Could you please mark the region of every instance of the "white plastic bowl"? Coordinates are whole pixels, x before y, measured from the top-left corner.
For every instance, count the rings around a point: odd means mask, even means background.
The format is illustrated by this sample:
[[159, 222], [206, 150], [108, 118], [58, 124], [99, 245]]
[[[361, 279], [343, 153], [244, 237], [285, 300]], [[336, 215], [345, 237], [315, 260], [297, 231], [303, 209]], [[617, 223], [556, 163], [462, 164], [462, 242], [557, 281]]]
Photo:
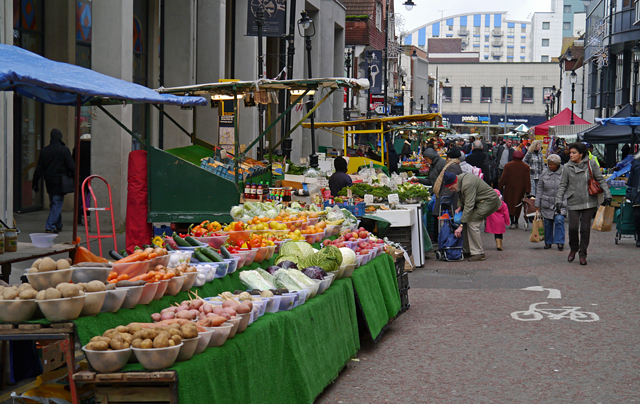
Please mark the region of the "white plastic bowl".
[[54, 239], [59, 235], [54, 233], [31, 233], [29, 235], [34, 246], [40, 248], [51, 248], [54, 243]]
[[211, 337], [208, 344], [208, 347], [218, 347], [223, 345], [229, 337], [231, 332], [234, 327], [234, 324], [226, 322], [216, 327], [205, 328], [206, 330], [211, 332]]
[[152, 301], [155, 296], [157, 289], [161, 282], [148, 282], [143, 286], [143, 290], [137, 304], [148, 304]]
[[193, 356], [198, 345], [198, 342], [201, 337], [199, 334], [197, 337], [189, 339], [182, 339], [182, 346], [176, 359], [176, 362], [179, 362], [189, 360]]
[[[230, 319], [226, 322], [223, 324], [225, 324], [229, 323], [233, 325], [227, 339], [232, 339], [235, 335], [237, 332], [241, 320], [242, 319], [238, 316], [235, 317]], [[212, 338], [213, 340], [213, 335]]]
[[122, 305], [126, 297], [127, 293], [127, 289], [121, 288], [123, 289], [119, 289], [107, 290], [106, 297], [104, 303], [100, 311], [101, 313], [108, 312], [114, 313], [118, 311]]
[[295, 303], [295, 301], [298, 295], [295, 293], [285, 293], [281, 295], [281, 299], [279, 307], [279, 311], [286, 311], [290, 310], [294, 307]]
[[146, 370], [152, 371], [159, 370], [170, 367], [174, 364], [184, 343], [179, 344], [171, 347], [163, 348], [142, 349], [140, 348], [131, 348], [139, 362]]
[[331, 282], [331, 278], [327, 276], [326, 275], [322, 281], [320, 281], [320, 286], [319, 286], [317, 294], [321, 294], [329, 287]]
[[106, 299], [107, 291], [101, 291], [97, 292], [85, 292], [85, 298], [83, 307], [80, 316], [93, 316], [97, 315], [100, 311]]
[[73, 283], [88, 283], [92, 281], [97, 280], [102, 282], [106, 282], [111, 268], [103, 267], [71, 267], [73, 270], [71, 279]]
[[41, 300], [37, 301], [39, 308], [47, 319], [51, 321], [74, 320], [79, 317], [84, 305], [85, 295], [75, 297], [45, 300]]
[[186, 278], [181, 288], [181, 292], [190, 290], [194, 285], [196, 281], [197, 276], [197, 272], [188, 272], [184, 274]]
[[202, 337], [198, 340], [198, 343], [194, 353], [195, 354], [193, 355], [202, 353], [207, 348], [213, 333], [213, 331], [205, 330], [207, 331], [200, 331], [198, 336]]
[[253, 315], [251, 311], [250, 313], [248, 313], [238, 314], [238, 315], [241, 319], [238, 329], [236, 333], [243, 333], [246, 329], [250, 323]]
[[157, 300], [161, 299], [164, 295], [167, 289], [169, 284], [169, 280], [161, 280], [158, 286], [154, 297], [153, 300]]
[[187, 277], [184, 275], [180, 276], [177, 276], [172, 278], [168, 280], [168, 284], [167, 288], [165, 292], [165, 295], [172, 296], [174, 296], [180, 292], [183, 285]]
[[21, 322], [30, 320], [34, 314], [38, 306], [36, 300], [33, 299], [27, 300], [16, 299], [18, 300], [0, 300], [0, 321], [7, 323], [16, 322]]
[[36, 291], [45, 290], [49, 288], [55, 288], [58, 284], [68, 282], [71, 280], [73, 273], [74, 269], [62, 269], [64, 270], [59, 270], [35, 273], [27, 273], [26, 276], [29, 283]]
[[124, 289], [127, 291], [126, 296], [120, 308], [126, 309], [130, 309], [134, 307], [138, 304], [140, 300], [145, 287], [145, 285], [140, 286], [135, 286], [123, 288], [120, 289]]
[[101, 351], [88, 350], [85, 344], [82, 348], [88, 361], [93, 369], [100, 373], [113, 373], [122, 369], [127, 363], [133, 350], [129, 348], [119, 350]]
[[278, 295], [275, 296], [267, 298], [269, 299], [266, 306], [265, 311], [271, 313], [275, 313], [279, 311], [279, 308], [282, 296]]
[[347, 278], [347, 277], [351, 277], [353, 273], [357, 266], [356, 264], [352, 264], [350, 265], [346, 265], [343, 270], [342, 277]]

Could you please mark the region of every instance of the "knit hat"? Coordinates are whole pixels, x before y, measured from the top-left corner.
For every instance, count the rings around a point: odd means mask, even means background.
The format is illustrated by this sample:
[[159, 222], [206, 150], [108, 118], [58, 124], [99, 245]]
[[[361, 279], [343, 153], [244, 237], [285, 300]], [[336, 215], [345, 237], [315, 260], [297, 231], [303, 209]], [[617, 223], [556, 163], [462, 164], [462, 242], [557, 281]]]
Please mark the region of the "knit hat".
[[513, 154], [513, 159], [516, 160], [522, 160], [524, 158], [525, 154], [521, 151], [515, 151]]
[[553, 164], [560, 165], [561, 161], [561, 159], [559, 155], [557, 154], [552, 154], [547, 158], [548, 162], [555, 163]]
[[457, 176], [454, 174], [449, 172], [445, 172], [443, 178], [443, 184], [447, 187], [449, 187], [457, 183]]
[[459, 159], [461, 157], [461, 153], [460, 148], [456, 147], [452, 147], [447, 153], [447, 157], [454, 159], [457, 158]]

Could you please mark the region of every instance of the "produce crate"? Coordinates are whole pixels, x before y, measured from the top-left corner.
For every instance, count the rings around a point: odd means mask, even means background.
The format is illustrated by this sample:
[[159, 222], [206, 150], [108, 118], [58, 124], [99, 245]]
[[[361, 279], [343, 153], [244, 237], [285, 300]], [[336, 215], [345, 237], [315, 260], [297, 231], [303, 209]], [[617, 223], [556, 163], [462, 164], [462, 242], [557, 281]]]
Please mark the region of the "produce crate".
[[627, 186], [621, 187], [615, 187], [613, 186], [609, 188], [612, 195], [613, 196], [624, 196], [626, 193]]
[[174, 233], [170, 226], [162, 225], [157, 227], [155, 225], [153, 229], [154, 231], [154, 236], [158, 236], [162, 237], [164, 233], [166, 236], [170, 236]]
[[366, 206], [364, 202], [359, 203], [355, 205], [350, 205], [342, 203], [334, 204], [330, 204], [329, 201], [324, 201], [324, 207], [332, 207], [337, 205], [338, 207], [342, 209], [342, 208], [346, 209], [351, 212], [354, 216], [363, 216], [365, 213], [365, 208]]
[[411, 226], [406, 226], [404, 227], [390, 227], [386, 235], [387, 238], [392, 241], [401, 244], [404, 249], [410, 257], [412, 254], [412, 247]]
[[401, 307], [400, 311], [398, 315], [402, 314], [409, 309], [410, 305], [408, 297], [408, 290], [410, 289], [409, 282], [409, 273], [405, 272], [405, 261], [404, 257], [397, 259], [395, 264], [399, 294], [400, 292]]

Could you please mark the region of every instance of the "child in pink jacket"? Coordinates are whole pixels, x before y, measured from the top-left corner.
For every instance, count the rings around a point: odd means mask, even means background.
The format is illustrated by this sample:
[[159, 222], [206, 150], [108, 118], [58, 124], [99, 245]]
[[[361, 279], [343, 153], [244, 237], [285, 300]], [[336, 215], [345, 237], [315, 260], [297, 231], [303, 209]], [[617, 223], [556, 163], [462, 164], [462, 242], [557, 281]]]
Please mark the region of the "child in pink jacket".
[[[510, 226], [510, 220], [508, 208], [505, 202], [503, 201], [500, 208], [494, 213], [487, 217], [486, 222], [485, 230], [486, 232], [494, 234], [497, 247], [497, 250], [502, 251], [503, 249], [503, 235], [506, 231], [506, 226]], [[502, 196], [499, 190], [495, 190], [499, 197], [502, 202]]]

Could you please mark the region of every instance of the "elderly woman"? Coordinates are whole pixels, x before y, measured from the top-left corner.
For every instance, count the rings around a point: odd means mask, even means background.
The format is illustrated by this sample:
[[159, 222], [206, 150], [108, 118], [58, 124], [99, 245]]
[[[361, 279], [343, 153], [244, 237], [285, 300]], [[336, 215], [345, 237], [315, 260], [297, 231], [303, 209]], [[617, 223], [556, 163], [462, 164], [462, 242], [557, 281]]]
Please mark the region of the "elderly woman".
[[589, 243], [592, 221], [598, 206], [598, 196], [588, 194], [588, 181], [591, 175], [597, 181], [604, 193], [604, 206], [610, 206], [612, 199], [609, 188], [596, 163], [590, 160], [587, 147], [582, 143], [573, 143], [568, 146], [570, 153], [570, 161], [564, 166], [558, 190], [555, 199], [556, 213], [561, 213], [566, 197], [569, 222], [569, 243], [571, 250], [568, 256], [568, 262], [574, 261], [577, 252], [579, 255], [580, 265], [587, 265], [587, 250]]
[[547, 167], [544, 168], [539, 178], [536, 194], [535, 205], [537, 211], [540, 212], [544, 220], [545, 240], [545, 244], [544, 249], [550, 249], [552, 244], [556, 244], [559, 251], [563, 251], [565, 240], [565, 225], [566, 207], [562, 206], [560, 213], [556, 213], [555, 204], [555, 200], [563, 170], [560, 155], [554, 154], [548, 157], [547, 162]]
[[544, 168], [544, 162], [543, 155], [541, 151], [542, 145], [540, 140], [534, 140], [531, 145], [523, 160], [523, 162], [530, 166], [530, 170], [531, 192], [537, 196], [537, 190], [538, 182]]
[[509, 213], [511, 217], [511, 223], [510, 228], [513, 229], [517, 228], [518, 222], [522, 207], [522, 200], [526, 194], [531, 193], [530, 171], [530, 167], [522, 161], [524, 154], [520, 151], [513, 152], [513, 160], [505, 165], [498, 184], [498, 190], [500, 190], [508, 207]]

